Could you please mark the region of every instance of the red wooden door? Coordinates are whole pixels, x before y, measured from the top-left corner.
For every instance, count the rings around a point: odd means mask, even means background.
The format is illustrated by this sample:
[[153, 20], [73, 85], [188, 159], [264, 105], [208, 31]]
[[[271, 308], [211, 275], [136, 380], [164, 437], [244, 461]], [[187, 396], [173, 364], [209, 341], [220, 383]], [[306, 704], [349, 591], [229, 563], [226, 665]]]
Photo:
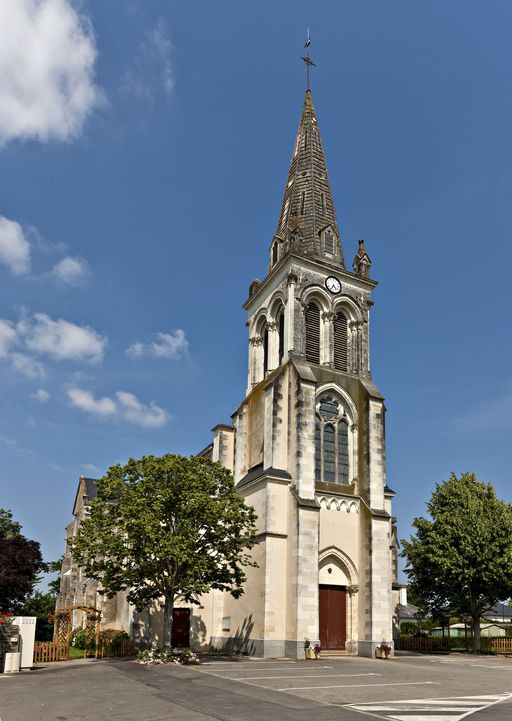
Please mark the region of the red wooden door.
[[336, 586], [320, 585], [319, 590], [319, 619], [320, 641], [321, 647], [326, 650], [344, 650], [346, 641], [346, 589], [342, 587]]
[[190, 629], [190, 609], [176, 608], [173, 611], [173, 619], [172, 630], [171, 645], [174, 647], [189, 647]]

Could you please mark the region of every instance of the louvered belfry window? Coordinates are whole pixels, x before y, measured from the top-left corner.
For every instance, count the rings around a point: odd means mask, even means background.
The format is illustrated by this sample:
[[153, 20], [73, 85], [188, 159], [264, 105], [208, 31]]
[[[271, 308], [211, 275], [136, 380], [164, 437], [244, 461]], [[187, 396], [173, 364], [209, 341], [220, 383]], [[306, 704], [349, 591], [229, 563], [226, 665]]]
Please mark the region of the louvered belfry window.
[[315, 421], [315, 480], [346, 485], [350, 484], [349, 437], [349, 425], [343, 409], [339, 402], [328, 394], [321, 399]]
[[281, 310], [278, 320], [278, 336], [279, 340], [278, 353], [278, 364], [281, 365], [284, 355], [285, 336], [284, 329], [284, 312], [285, 311]]
[[269, 342], [268, 341], [268, 329], [269, 328], [265, 327], [263, 335], [263, 369], [264, 377], [266, 376], [268, 369]]
[[346, 371], [347, 369], [347, 319], [343, 312], [339, 312], [335, 314], [334, 323], [334, 365], [337, 370]]
[[329, 253], [330, 254], [334, 254], [335, 247], [334, 246], [334, 239], [333, 234], [329, 231], [325, 231], [324, 236], [324, 244], [325, 252]]
[[305, 350], [306, 360], [312, 363], [319, 364], [320, 362], [320, 311], [318, 305], [313, 302], [308, 304], [305, 315], [306, 335], [306, 339]]

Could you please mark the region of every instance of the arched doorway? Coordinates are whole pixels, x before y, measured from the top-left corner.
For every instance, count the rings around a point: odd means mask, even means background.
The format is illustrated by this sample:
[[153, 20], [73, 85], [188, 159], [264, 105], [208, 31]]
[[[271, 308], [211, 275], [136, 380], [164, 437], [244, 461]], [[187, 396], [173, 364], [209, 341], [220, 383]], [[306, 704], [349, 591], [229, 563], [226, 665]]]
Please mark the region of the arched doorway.
[[341, 651], [346, 649], [347, 633], [347, 589], [350, 584], [350, 580], [343, 565], [335, 555], [329, 555], [320, 562], [319, 573], [319, 629], [320, 643], [323, 650]]

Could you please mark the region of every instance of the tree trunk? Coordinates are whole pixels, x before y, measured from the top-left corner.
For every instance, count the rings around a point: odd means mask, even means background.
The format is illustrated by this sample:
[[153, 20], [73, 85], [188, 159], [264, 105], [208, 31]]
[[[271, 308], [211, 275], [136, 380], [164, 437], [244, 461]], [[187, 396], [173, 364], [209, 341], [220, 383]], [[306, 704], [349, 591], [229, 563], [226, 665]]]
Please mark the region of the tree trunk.
[[163, 650], [170, 651], [172, 647], [172, 630], [173, 616], [174, 596], [174, 592], [170, 591], [165, 593], [164, 616], [162, 646]]
[[480, 626], [480, 614], [472, 617], [473, 627], [473, 652], [477, 653], [481, 651]]

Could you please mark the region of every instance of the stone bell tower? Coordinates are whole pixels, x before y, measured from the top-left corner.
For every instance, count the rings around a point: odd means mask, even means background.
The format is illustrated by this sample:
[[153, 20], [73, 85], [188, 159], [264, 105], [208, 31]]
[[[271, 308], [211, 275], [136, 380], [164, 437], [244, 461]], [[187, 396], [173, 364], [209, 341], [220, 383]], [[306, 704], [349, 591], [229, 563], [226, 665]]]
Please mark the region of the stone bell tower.
[[212, 645], [270, 656], [301, 656], [305, 637], [332, 652], [372, 656], [379, 642], [392, 643], [393, 522], [391, 512], [392, 491], [386, 486], [384, 399], [371, 380], [368, 324], [376, 282], [370, 278], [371, 261], [361, 240], [350, 271], [346, 267], [316, 112], [308, 88], [302, 110], [275, 235], [271, 241], [268, 273], [264, 280], [252, 282], [244, 307], [248, 313], [249, 351], [247, 395], [233, 415], [233, 424], [216, 426], [211, 454], [233, 471], [238, 491], [258, 513], [258, 544], [253, 554], [259, 566], [249, 570], [245, 594], [240, 600], [218, 595], [211, 634]]

